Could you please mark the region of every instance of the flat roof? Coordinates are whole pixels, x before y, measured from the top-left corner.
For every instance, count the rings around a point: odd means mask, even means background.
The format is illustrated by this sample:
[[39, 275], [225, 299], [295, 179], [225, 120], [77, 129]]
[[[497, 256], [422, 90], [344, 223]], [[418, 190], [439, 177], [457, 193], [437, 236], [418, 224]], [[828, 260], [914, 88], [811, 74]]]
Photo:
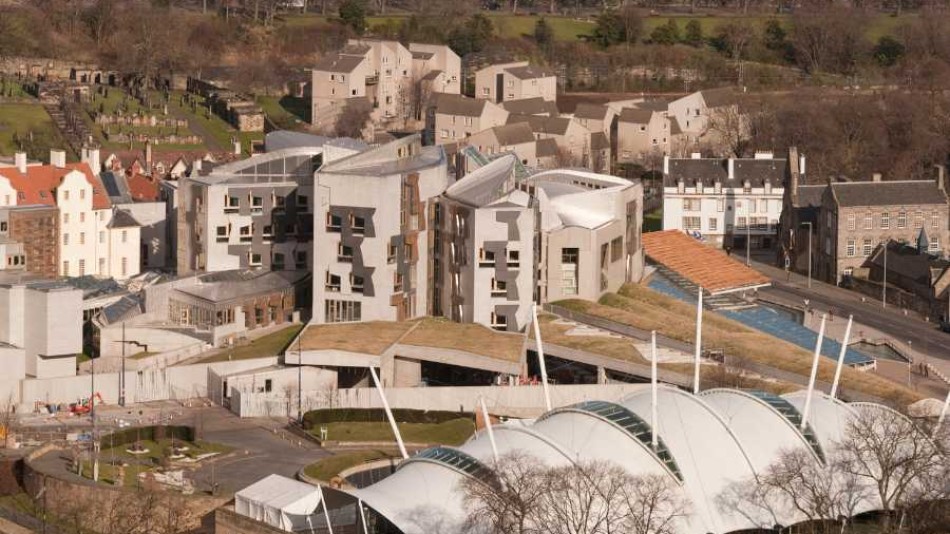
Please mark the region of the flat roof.
[[770, 279], [757, 271], [728, 256], [722, 251], [703, 244], [692, 237], [678, 230], [666, 230], [666, 231], [643, 233], [643, 241], [646, 255], [653, 261], [662, 265], [712, 294], [742, 289], [770, 285]]

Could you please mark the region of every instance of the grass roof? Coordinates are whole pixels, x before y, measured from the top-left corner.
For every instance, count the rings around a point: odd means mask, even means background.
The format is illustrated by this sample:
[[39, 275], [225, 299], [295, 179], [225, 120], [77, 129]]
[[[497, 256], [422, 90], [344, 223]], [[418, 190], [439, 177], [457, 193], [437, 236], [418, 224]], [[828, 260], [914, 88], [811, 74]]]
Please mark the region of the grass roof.
[[308, 326], [304, 332], [301, 341], [302, 350], [340, 350], [375, 355], [380, 355], [409, 331], [412, 326], [410, 322], [394, 322], [375, 321], [362, 323], [345, 323], [314, 325]]
[[428, 347], [433, 347], [458, 350], [506, 361], [515, 362], [521, 361], [524, 338], [524, 334], [498, 332], [478, 324], [462, 324], [439, 318], [424, 318], [407, 324], [417, 324], [414, 329], [400, 341], [400, 344]]

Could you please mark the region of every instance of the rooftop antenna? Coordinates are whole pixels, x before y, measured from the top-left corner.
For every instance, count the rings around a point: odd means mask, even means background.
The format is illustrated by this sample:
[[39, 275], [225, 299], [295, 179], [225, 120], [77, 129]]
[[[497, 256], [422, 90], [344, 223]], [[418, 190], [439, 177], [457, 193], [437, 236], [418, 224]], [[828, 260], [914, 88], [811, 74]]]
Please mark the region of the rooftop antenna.
[[536, 345], [541, 375], [546, 411], [551, 411], [552, 407], [549, 390], [547, 370], [543, 350], [540, 329], [537, 312], [537, 306], [535, 303], [532, 308]]
[[950, 393], [949, 391], [942, 409], [939, 416], [938, 420], [934, 428], [934, 437], [936, 437], [941, 426], [950, 407]]
[[498, 450], [493, 431], [492, 425], [483, 396], [480, 399], [480, 405], [484, 423], [489, 439], [492, 450], [494, 462], [497, 468], [499, 460]]
[[697, 313], [695, 340], [694, 375], [693, 393], [698, 394], [700, 390], [700, 367], [701, 363], [702, 329], [703, 305], [703, 289], [699, 286], [698, 291]]
[[375, 386], [381, 398], [386, 415], [396, 439], [399, 449], [403, 459], [408, 459], [409, 456], [387, 400], [374, 367], [370, 366], [369, 369]]
[[823, 313], [814, 354], [813, 362], [811, 370], [804, 408], [801, 420], [800, 429], [803, 430], [807, 427], [807, 423], [816, 380], [824, 334], [827, 315]]
[[657, 397], [658, 393], [657, 382], [657, 356], [656, 331], [651, 331], [651, 349], [652, 353], [651, 364], [651, 441], [654, 452], [658, 446], [657, 423], [658, 419], [657, 410]]
[[836, 398], [836, 396], [839, 384], [844, 361], [850, 337], [853, 319], [853, 315], [849, 315], [849, 318], [844, 336], [841, 346], [835, 372], [832, 387], [830, 393], [830, 398]]

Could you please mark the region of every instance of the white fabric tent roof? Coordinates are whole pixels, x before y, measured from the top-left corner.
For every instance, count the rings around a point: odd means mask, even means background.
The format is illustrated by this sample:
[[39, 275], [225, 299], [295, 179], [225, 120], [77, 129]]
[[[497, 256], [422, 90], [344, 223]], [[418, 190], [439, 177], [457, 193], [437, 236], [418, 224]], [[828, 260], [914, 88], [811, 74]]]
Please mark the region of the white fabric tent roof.
[[237, 513], [288, 532], [307, 529], [309, 525], [309, 517], [317, 511], [322, 499], [320, 489], [311, 485], [278, 475], [272, 474], [247, 487], [235, 494], [235, 508]]

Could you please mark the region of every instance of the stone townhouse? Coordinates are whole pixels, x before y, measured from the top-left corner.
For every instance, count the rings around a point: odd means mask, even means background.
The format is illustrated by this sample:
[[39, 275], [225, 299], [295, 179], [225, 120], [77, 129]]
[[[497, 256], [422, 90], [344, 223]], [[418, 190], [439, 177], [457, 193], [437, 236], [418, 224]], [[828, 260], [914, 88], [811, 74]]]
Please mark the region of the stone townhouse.
[[687, 159], [664, 157], [663, 210], [663, 230], [679, 230], [700, 236], [711, 245], [736, 249], [737, 253], [747, 248], [769, 249], [775, 246], [785, 187], [789, 170], [788, 159], [775, 158], [771, 152], [758, 152], [754, 158], [702, 158], [697, 154]]
[[434, 104], [428, 114], [428, 135], [434, 144], [457, 143], [481, 131], [505, 124], [509, 115], [507, 111], [500, 106], [489, 101], [469, 98], [461, 95], [449, 94], [439, 94], [433, 100]]
[[498, 103], [509, 101], [539, 97], [544, 100], [552, 102], [556, 101], [557, 87], [557, 78], [553, 71], [530, 65], [528, 62], [514, 62], [510, 63], [491, 65], [475, 72], [476, 98], [485, 99]]
[[73, 277], [89, 275], [112, 277], [123, 280], [139, 274], [141, 262], [140, 224], [127, 212], [114, 207], [97, 172], [93, 172], [88, 162], [66, 163], [65, 151], [52, 150], [49, 165], [28, 165], [25, 154], [17, 154], [15, 167], [0, 168], [0, 206], [44, 206], [57, 208], [59, 213], [56, 242], [58, 260], [57, 275]]
[[875, 249], [884, 242], [893, 241], [901, 243], [916, 243], [923, 236], [931, 254], [943, 254], [950, 244], [950, 213], [944, 175], [941, 167], [935, 180], [905, 180], [883, 181], [878, 173], [870, 181], [829, 183], [823, 193], [817, 232], [818, 244], [815, 276], [831, 283], [838, 283], [845, 277], [855, 275], [855, 271], [863, 268]]

